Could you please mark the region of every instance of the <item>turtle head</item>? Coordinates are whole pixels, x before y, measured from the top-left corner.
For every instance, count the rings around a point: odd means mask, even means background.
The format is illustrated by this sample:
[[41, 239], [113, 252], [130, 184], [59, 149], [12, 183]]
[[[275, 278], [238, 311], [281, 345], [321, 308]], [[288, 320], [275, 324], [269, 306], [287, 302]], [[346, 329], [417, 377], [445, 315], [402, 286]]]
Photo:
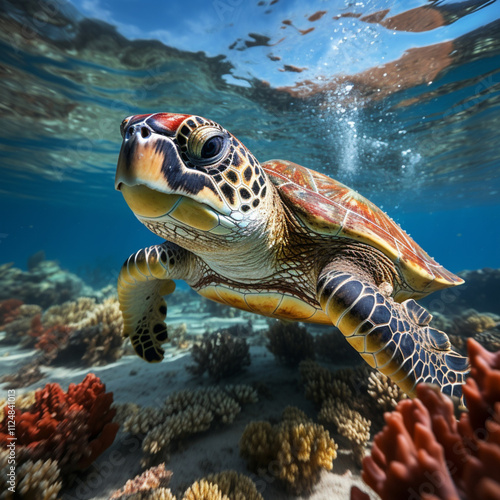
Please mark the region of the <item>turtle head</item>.
[[[129, 116], [120, 124], [123, 141], [119, 157], [114, 187], [122, 192], [126, 202], [141, 222], [161, 236], [173, 240], [169, 233], [184, 234], [187, 230], [192, 237], [201, 232], [222, 235], [242, 231], [265, 217], [264, 211], [270, 190], [266, 176], [258, 162], [243, 144], [217, 123], [198, 116], [166, 113]], [[180, 226], [185, 232], [176, 230]]]

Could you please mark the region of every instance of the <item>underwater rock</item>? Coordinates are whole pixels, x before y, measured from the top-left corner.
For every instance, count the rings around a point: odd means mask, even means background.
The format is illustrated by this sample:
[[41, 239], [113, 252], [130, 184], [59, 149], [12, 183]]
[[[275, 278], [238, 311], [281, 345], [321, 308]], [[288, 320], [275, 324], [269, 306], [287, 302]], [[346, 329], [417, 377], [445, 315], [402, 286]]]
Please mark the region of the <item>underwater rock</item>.
[[17, 372], [5, 375], [0, 378], [0, 383], [8, 383], [9, 389], [23, 388], [35, 383], [43, 378], [44, 374], [40, 369], [41, 361], [38, 357], [34, 360], [21, 366]]
[[[111, 408], [114, 394], [105, 392], [105, 387], [95, 375], [90, 373], [77, 385], [71, 383], [66, 394], [58, 384], [49, 384], [35, 393], [35, 403], [27, 410], [15, 409], [16, 443], [16, 458], [19, 464], [31, 461], [55, 459], [64, 474], [85, 469], [105, 450], [113, 443], [119, 426], [113, 420], [116, 411]], [[9, 434], [6, 418], [0, 424], [0, 442], [4, 448], [9, 441]], [[8, 408], [4, 407], [4, 413], [7, 418]]]
[[311, 490], [314, 485], [318, 482], [320, 473], [323, 469], [330, 471], [333, 467], [333, 461], [336, 457], [337, 446], [324, 427], [311, 421], [305, 414], [296, 408], [288, 407], [283, 413], [281, 422], [273, 426], [269, 421], [254, 421], [247, 425], [240, 440], [240, 455], [247, 460], [250, 469], [256, 471], [263, 469], [271, 473], [280, 480], [288, 491], [295, 494]]
[[314, 344], [314, 340], [312, 336], [306, 329], [306, 328], [298, 323], [286, 323], [275, 320], [270, 327], [267, 333], [268, 343], [266, 346], [271, 353], [280, 361], [290, 366], [297, 366], [302, 360], [309, 359], [314, 359], [315, 355]]
[[148, 407], [142, 408], [132, 403], [127, 403], [123, 405], [116, 405], [118, 422], [123, 423], [123, 430], [134, 435], [145, 435], [142, 445], [145, 456], [143, 463], [147, 463], [153, 458], [163, 452], [168, 452], [172, 442], [177, 441], [186, 436], [207, 430], [215, 420], [225, 424], [230, 424], [241, 410], [240, 404], [254, 403], [258, 400], [257, 392], [249, 386], [241, 385], [229, 385], [224, 389], [217, 387], [211, 387], [194, 391], [182, 391], [171, 394], [161, 407]]
[[28, 271], [32, 271], [41, 263], [46, 260], [46, 256], [44, 251], [40, 250], [29, 257], [27, 261], [27, 267]]
[[191, 353], [192, 357], [197, 364], [185, 367], [191, 372], [196, 375], [202, 375], [206, 370], [212, 378], [216, 380], [233, 375], [243, 370], [245, 366], [249, 366], [251, 362], [248, 345], [245, 338], [235, 338], [225, 330], [220, 331], [209, 334], [204, 337], [199, 345], [194, 343]]
[[[440, 499], [460, 498], [481, 499], [500, 499], [500, 482], [498, 474], [500, 467], [500, 353], [489, 353], [472, 339], [468, 339], [468, 349], [471, 366], [471, 374], [464, 385], [463, 390], [469, 411], [461, 414], [458, 422], [455, 417], [453, 401], [432, 386], [420, 383], [417, 387], [417, 399], [400, 401], [395, 411], [385, 414], [386, 426], [374, 439], [372, 454], [363, 460], [363, 479], [384, 500], [426, 497]], [[361, 498], [358, 491], [352, 493], [351, 498]]]
[[[36, 305], [22, 304], [19, 307], [9, 313], [5, 318], [5, 324], [0, 326], [0, 330], [5, 331], [5, 336], [1, 339], [1, 343], [6, 344], [17, 344], [27, 342], [29, 343], [33, 341], [29, 337], [29, 332], [34, 318], [42, 313], [42, 308]], [[10, 302], [8, 299], [7, 301], [4, 302]]]
[[39, 305], [44, 308], [71, 300], [83, 295], [90, 296], [99, 296], [99, 292], [95, 292], [92, 288], [88, 286], [76, 275], [68, 271], [62, 270], [56, 262], [44, 260], [40, 262], [30, 271], [23, 271], [14, 267], [12, 263], [0, 265], [0, 300], [11, 299], [18, 299], [26, 303]]

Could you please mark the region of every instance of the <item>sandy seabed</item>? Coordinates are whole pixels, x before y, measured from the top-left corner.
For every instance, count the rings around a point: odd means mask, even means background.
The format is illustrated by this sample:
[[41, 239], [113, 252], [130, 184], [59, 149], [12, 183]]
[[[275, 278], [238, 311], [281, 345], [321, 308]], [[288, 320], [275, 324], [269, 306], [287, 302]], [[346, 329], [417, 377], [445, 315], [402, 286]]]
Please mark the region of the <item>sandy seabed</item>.
[[[266, 386], [267, 397], [260, 395], [257, 403], [243, 405], [242, 410], [230, 425], [216, 424], [206, 431], [186, 438], [173, 448], [165, 468], [174, 472], [169, 486], [180, 499], [184, 490], [197, 480], [209, 474], [231, 469], [247, 475], [254, 481], [265, 500], [300, 499], [320, 500], [349, 498], [351, 485], [356, 485], [370, 494], [372, 498], [378, 498], [361, 480], [359, 467], [354, 463], [348, 442], [342, 436], [332, 433], [332, 437], [339, 446], [332, 471], [323, 471], [319, 482], [310, 493], [295, 496], [285, 493], [282, 486], [272, 475], [258, 476], [247, 469], [246, 462], [239, 454], [239, 440], [247, 424], [256, 420], [279, 421], [283, 410], [290, 405], [299, 408], [317, 422], [317, 412], [313, 404], [305, 398], [298, 369], [281, 365], [262, 343], [260, 331], [267, 327], [266, 319], [251, 315], [252, 323], [256, 338], [249, 338], [251, 365], [241, 373], [221, 380], [218, 384], [223, 387], [227, 384], [262, 384]], [[113, 391], [115, 403], [133, 402], [143, 406], [159, 406], [173, 392], [210, 386], [215, 384], [208, 376], [193, 376], [185, 367], [194, 363], [188, 350], [182, 350], [166, 345], [165, 360], [159, 364], [149, 364], [134, 355], [126, 355], [114, 363], [99, 367], [83, 368], [48, 367], [42, 380], [31, 386], [16, 390], [18, 394], [41, 387], [50, 382], [58, 382], [65, 391], [69, 384], [81, 382], [87, 373], [94, 372], [106, 385], [106, 391]], [[141, 440], [120, 430], [112, 446], [101, 455], [88, 470], [77, 477], [73, 486], [62, 494], [62, 500], [104, 500], [141, 471]], [[177, 306], [171, 306], [168, 313], [167, 324], [173, 326], [186, 322], [190, 335], [247, 322], [250, 316], [243, 315], [232, 318], [210, 318], [207, 314], [187, 313]], [[33, 355], [35, 351], [10, 347], [0, 347], [0, 375], [14, 372]], [[8, 389], [8, 384], [3, 384], [2, 393]]]

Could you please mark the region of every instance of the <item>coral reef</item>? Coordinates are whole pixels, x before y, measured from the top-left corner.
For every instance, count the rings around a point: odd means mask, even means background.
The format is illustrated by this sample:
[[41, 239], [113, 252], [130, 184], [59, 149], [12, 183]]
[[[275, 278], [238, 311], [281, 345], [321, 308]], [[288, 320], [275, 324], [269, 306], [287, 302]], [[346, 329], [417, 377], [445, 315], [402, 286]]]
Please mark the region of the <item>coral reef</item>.
[[321, 470], [331, 470], [333, 466], [333, 461], [336, 457], [337, 446], [323, 427], [312, 422], [299, 410], [294, 407], [284, 410], [282, 422], [273, 426], [268, 422], [264, 421], [251, 423], [247, 425], [240, 440], [240, 453], [248, 462], [249, 467], [256, 471], [264, 469], [282, 481], [287, 490], [295, 494], [310, 490], [318, 481]]
[[[67, 473], [73, 471], [86, 469], [100, 454], [112, 444], [118, 430], [118, 424], [112, 421], [116, 411], [111, 408], [113, 394], [105, 392], [105, 387], [95, 375], [89, 373], [80, 384], [70, 384], [66, 394], [58, 384], [49, 384], [35, 393], [35, 402], [27, 411], [16, 408], [10, 416], [15, 423], [17, 460], [21, 463], [40, 460], [55, 459], [62, 472]], [[9, 405], [4, 408], [5, 418], [0, 424], [0, 442], [4, 447], [9, 441]]]
[[[210, 475], [192, 484], [183, 495], [182, 500], [263, 500], [254, 483], [247, 477], [234, 471], [229, 470]], [[166, 471], [164, 463], [147, 470], [133, 479], [128, 481], [123, 488], [115, 492], [110, 496], [110, 500], [172, 500], [176, 498], [167, 487], [172, 475], [171, 471]]]
[[232, 470], [227, 470], [216, 474], [212, 474], [206, 477], [205, 480], [210, 483], [217, 485], [221, 493], [228, 496], [230, 500], [263, 500], [262, 495], [258, 492], [255, 484], [249, 477]]
[[75, 274], [62, 270], [57, 263], [53, 261], [44, 260], [39, 262], [31, 270], [26, 271], [13, 267], [12, 263], [0, 265], [0, 300], [9, 299], [18, 299], [28, 304], [35, 304], [44, 308], [83, 296], [99, 296], [98, 292], [89, 287]]
[[0, 328], [3, 328], [4, 325], [11, 322], [15, 320], [19, 313], [19, 308], [23, 305], [23, 301], [16, 299], [8, 299], [0, 301]]
[[[27, 500], [54, 500], [58, 499], [62, 484], [60, 480], [60, 471], [56, 461], [49, 459], [45, 461], [41, 460], [34, 462], [29, 460], [20, 466], [16, 467], [15, 474], [11, 476], [8, 473], [10, 472], [9, 457], [9, 452], [2, 450], [0, 453], [0, 487], [2, 500], [13, 500], [19, 498]], [[10, 486], [16, 491], [7, 490]]]
[[[473, 340], [468, 339], [468, 349], [471, 366], [471, 374], [463, 388], [469, 411], [461, 414], [459, 420], [456, 420], [452, 401], [432, 386], [421, 384], [417, 385], [417, 399], [400, 401], [393, 413], [385, 414], [386, 426], [375, 438], [371, 456], [366, 457], [363, 462], [363, 479], [384, 500], [404, 498], [432, 498], [449, 499], [454, 498], [495, 499], [500, 498], [500, 482], [498, 474], [500, 467], [500, 353], [490, 353]], [[352, 498], [360, 498], [359, 491], [352, 493]]]
[[352, 365], [360, 364], [362, 360], [358, 353], [346, 340], [343, 334], [338, 329], [329, 326], [328, 329], [331, 331], [314, 336], [314, 346], [316, 357], [335, 364], [340, 363], [344, 364], [348, 363]]
[[376, 371], [369, 372], [369, 374], [367, 391], [377, 403], [379, 407], [383, 412], [392, 411], [397, 406], [398, 402], [404, 399], [407, 399], [407, 395], [389, 378], [380, 372]]
[[371, 421], [365, 418], [358, 412], [350, 408], [345, 402], [338, 398], [331, 398], [324, 402], [318, 416], [319, 420], [326, 423], [332, 423], [336, 426], [338, 433], [350, 440], [355, 462], [359, 465], [364, 457], [365, 448], [370, 437], [370, 431]]
[[470, 337], [488, 331], [500, 325], [500, 316], [492, 313], [479, 313], [474, 309], [468, 309], [453, 317], [452, 322], [450, 326], [449, 333], [455, 335], [460, 335], [466, 337]]
[[48, 360], [55, 357], [58, 350], [65, 347], [70, 336], [71, 327], [59, 324], [47, 328], [42, 325], [41, 315], [36, 315], [32, 320], [28, 334], [35, 342], [35, 348], [40, 350], [47, 356], [46, 359]]
[[133, 404], [117, 405], [119, 418], [125, 432], [136, 435], [145, 435], [142, 445], [146, 464], [161, 453], [168, 453], [171, 443], [187, 436], [207, 430], [215, 420], [227, 424], [231, 423], [241, 410], [240, 404], [254, 403], [258, 400], [256, 391], [247, 386], [241, 385], [235, 386], [227, 386], [225, 391], [218, 387], [213, 387], [191, 391], [182, 391], [171, 394], [160, 408], [147, 407], [143, 408]]
[[21, 365], [17, 372], [5, 375], [0, 378], [0, 383], [9, 383], [9, 389], [15, 389], [25, 387], [35, 383], [44, 377], [44, 373], [40, 370], [41, 362], [41, 358], [35, 358], [35, 360]]
[[16, 316], [2, 326], [0, 328], [5, 331], [5, 336], [2, 340], [2, 343], [15, 344], [26, 342], [32, 322], [36, 316], [38, 316], [42, 313], [42, 309], [40, 306], [27, 304], [22, 304], [16, 311]]
[[276, 321], [271, 324], [267, 334], [268, 341], [267, 347], [272, 354], [280, 361], [290, 366], [297, 366], [302, 360], [309, 359], [314, 359], [315, 355], [313, 337], [303, 326], [298, 323], [287, 323]]
[[127, 481], [123, 488], [114, 492], [110, 497], [109, 500], [137, 500], [149, 498], [154, 490], [156, 495], [158, 495], [158, 490], [166, 490], [172, 476], [172, 472], [165, 469], [165, 464], [161, 464], [157, 466], [149, 468], [141, 474], [132, 479]]
[[185, 493], [182, 500], [231, 500], [227, 496], [222, 494], [217, 485], [209, 482], [205, 480], [201, 480], [192, 484]]
[[197, 375], [201, 375], [206, 371], [215, 381], [239, 372], [246, 366], [250, 365], [250, 360], [249, 347], [245, 338], [236, 338], [224, 330], [207, 335], [203, 339], [200, 345], [193, 345], [191, 354], [196, 364], [187, 367], [188, 370]]

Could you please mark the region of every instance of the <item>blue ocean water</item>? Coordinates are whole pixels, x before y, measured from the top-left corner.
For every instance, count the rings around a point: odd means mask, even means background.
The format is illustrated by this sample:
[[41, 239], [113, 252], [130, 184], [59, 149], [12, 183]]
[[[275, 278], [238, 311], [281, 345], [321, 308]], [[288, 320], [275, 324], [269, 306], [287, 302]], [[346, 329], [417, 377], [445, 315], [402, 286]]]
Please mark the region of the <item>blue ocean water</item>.
[[113, 176], [120, 144], [119, 124], [124, 116], [141, 112], [166, 111], [195, 113], [217, 120], [241, 139], [260, 160], [281, 157], [321, 171], [355, 188], [389, 213], [438, 261], [453, 271], [499, 266], [500, 233], [495, 222], [500, 215], [499, 62], [500, 5], [496, 2], [310, 2], [244, 2], [225, 0], [207, 5], [196, 1], [168, 3], [152, 2], [144, 9], [140, 2], [90, 1], [13, 2], [1, 0], [1, 106], [4, 125], [0, 132], [2, 182], [1, 186], [0, 259], [23, 267], [29, 255], [41, 249], [65, 268], [117, 267], [134, 250], [157, 240], [137, 223], [118, 193], [113, 190]]
[[[120, 266], [131, 253], [161, 241], [137, 220], [113, 184], [121, 141], [119, 126], [125, 116], [159, 111], [197, 114], [219, 122], [243, 142], [260, 161], [276, 158], [286, 159], [324, 173], [348, 185], [381, 207], [441, 264], [454, 273], [469, 269], [466, 285], [433, 294], [426, 304], [435, 316], [432, 325], [451, 333], [455, 347], [464, 349], [466, 335], [499, 349], [500, 217], [500, 2], [493, 0], [251, 0], [186, 0], [179, 2], [124, 0], [0, 0], [0, 328], [1, 384], [24, 391], [57, 381], [65, 390], [70, 382], [80, 383], [89, 370], [97, 374], [114, 395], [114, 402], [159, 407], [159, 401], [178, 390], [206, 388], [206, 379], [185, 376], [189, 347], [199, 346], [204, 335], [226, 327], [250, 345], [253, 368], [228, 380], [259, 388], [261, 403], [238, 420], [228, 438], [219, 427], [175, 451], [168, 467], [174, 471], [173, 484], [179, 491], [209, 472], [232, 466], [248, 475], [245, 462], [235, 452], [245, 424], [258, 418], [275, 418], [287, 404], [296, 404], [313, 416], [318, 412], [304, 396], [297, 369], [277, 364], [268, 351], [267, 319], [177, 293], [169, 300], [167, 359], [162, 365], [149, 365], [133, 354], [129, 342], [122, 339], [123, 323], [114, 289]], [[64, 498], [104, 499], [140, 471], [142, 438], [122, 430], [110, 448], [77, 480], [63, 469]], [[310, 326], [317, 357], [331, 369], [355, 366], [360, 359], [336, 330]], [[336, 478], [345, 478], [344, 499], [352, 481], [360, 483], [359, 468], [343, 438]], [[48, 312], [49, 306], [86, 296], [81, 317], [73, 314], [79, 303], [71, 302], [66, 313]], [[273, 477], [263, 487], [266, 499], [288, 498]], [[339, 334], [331, 353], [321, 345], [322, 332]], [[25, 309], [6, 310], [11, 298], [25, 300]], [[331, 498], [335, 488], [328, 484], [314, 498]], [[115, 451], [125, 464], [111, 464], [109, 477], [105, 471]], [[368, 416], [381, 427], [381, 408]], [[66, 271], [78, 274], [93, 290]]]

